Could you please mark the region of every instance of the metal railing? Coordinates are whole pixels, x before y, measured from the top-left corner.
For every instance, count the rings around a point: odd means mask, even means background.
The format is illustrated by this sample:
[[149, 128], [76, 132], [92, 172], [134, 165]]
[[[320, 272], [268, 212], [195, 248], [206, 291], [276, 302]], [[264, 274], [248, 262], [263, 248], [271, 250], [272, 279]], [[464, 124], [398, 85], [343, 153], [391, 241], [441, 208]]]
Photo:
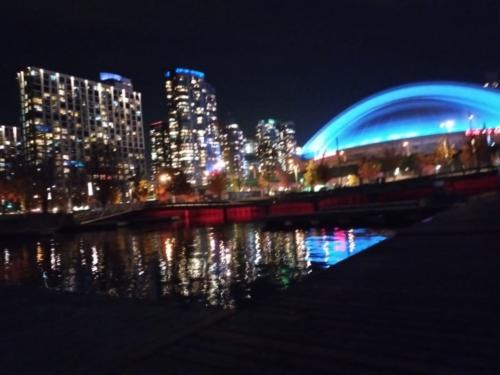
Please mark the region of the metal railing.
[[134, 203], [115, 205], [108, 206], [103, 209], [99, 210], [95, 210], [88, 212], [74, 214], [74, 218], [81, 224], [83, 225], [98, 221], [102, 221], [108, 219], [128, 213], [141, 210], [145, 207], [145, 203], [141, 202], [134, 202]]

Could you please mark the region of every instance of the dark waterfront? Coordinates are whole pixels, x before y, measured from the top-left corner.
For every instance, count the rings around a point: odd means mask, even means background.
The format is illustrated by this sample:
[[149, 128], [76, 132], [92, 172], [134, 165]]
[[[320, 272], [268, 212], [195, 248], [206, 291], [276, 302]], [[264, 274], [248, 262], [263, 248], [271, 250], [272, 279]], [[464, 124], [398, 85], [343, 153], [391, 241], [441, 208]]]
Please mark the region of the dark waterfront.
[[228, 308], [238, 306], [275, 290], [286, 288], [292, 283], [317, 270], [326, 268], [385, 239], [391, 232], [362, 229], [321, 228], [281, 230], [265, 230], [259, 222], [215, 227], [156, 227], [152, 229], [121, 229], [117, 231], [99, 231], [68, 235], [62, 234], [51, 237], [10, 241], [0, 241], [0, 283], [4, 285], [27, 285], [49, 288], [69, 292], [103, 294], [115, 297], [127, 297], [154, 300], [172, 298]]

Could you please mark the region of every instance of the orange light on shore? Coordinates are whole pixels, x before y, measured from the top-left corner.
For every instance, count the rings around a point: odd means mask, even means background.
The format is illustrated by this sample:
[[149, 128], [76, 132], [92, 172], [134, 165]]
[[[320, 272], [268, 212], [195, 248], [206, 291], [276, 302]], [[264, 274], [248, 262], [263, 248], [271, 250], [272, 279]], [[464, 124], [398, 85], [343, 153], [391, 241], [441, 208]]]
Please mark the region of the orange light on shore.
[[164, 174], [159, 175], [159, 182], [164, 184], [170, 181], [171, 180], [171, 176], [168, 174], [164, 173]]

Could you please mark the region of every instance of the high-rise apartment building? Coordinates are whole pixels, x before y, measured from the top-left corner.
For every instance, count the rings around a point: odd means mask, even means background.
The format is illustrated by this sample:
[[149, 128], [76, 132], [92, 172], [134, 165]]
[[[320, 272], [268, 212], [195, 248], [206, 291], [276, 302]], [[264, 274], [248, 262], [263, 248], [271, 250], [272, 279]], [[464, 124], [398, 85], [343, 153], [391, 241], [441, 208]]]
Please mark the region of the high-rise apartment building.
[[[153, 153], [164, 156], [164, 162], [170, 169], [183, 171], [186, 175], [189, 182], [196, 186], [202, 186], [207, 184], [209, 172], [221, 167], [221, 153], [220, 136], [217, 121], [217, 105], [215, 92], [211, 85], [206, 81], [204, 73], [195, 70], [180, 68], [176, 68], [165, 72], [165, 82], [167, 105], [167, 122], [155, 129], [155, 135], [161, 130], [167, 135], [161, 136], [164, 150], [153, 149]], [[153, 162], [153, 170], [162, 163], [156, 158]]]
[[13, 172], [13, 168], [20, 160], [20, 139], [19, 128], [15, 126], [0, 125], [0, 178], [8, 178]]
[[152, 176], [156, 176], [163, 170], [170, 169], [171, 164], [169, 135], [168, 127], [168, 123], [164, 121], [157, 121], [150, 124], [151, 159], [151, 170]]
[[294, 122], [281, 122], [278, 126], [278, 159], [281, 169], [285, 172], [290, 174], [295, 172], [296, 167], [296, 163], [295, 159], [297, 146]]
[[[99, 82], [34, 67], [28, 67], [17, 74], [20, 91], [23, 150], [26, 165], [37, 167], [37, 170], [50, 170], [55, 190], [69, 199], [74, 190], [75, 174], [79, 174], [80, 184], [84, 175], [83, 186], [101, 181], [117, 181], [126, 195], [126, 184], [134, 178], [142, 177], [145, 172], [145, 158], [141, 93], [134, 91], [130, 80], [112, 73], [101, 73]], [[90, 186], [89, 195], [94, 190]]]
[[236, 182], [229, 181], [231, 183], [241, 185], [247, 176], [248, 172], [248, 168], [247, 161], [245, 157], [245, 152], [246, 140], [243, 132], [237, 123], [228, 124], [224, 129], [222, 146], [223, 144], [223, 156], [226, 172], [230, 178], [236, 179]]
[[260, 120], [256, 129], [256, 138], [257, 148], [256, 153], [259, 164], [258, 168], [259, 173], [267, 175], [274, 174], [279, 167], [278, 154], [278, 150], [279, 140], [276, 120], [272, 119]]
[[256, 136], [257, 150], [256, 154], [259, 164], [258, 168], [260, 173], [269, 175], [274, 174], [279, 170], [288, 173], [294, 173], [295, 162], [294, 158], [296, 154], [296, 142], [294, 124], [291, 122], [284, 122], [278, 123], [275, 119], [260, 120], [257, 126]]
[[246, 165], [247, 165], [248, 175], [249, 178], [256, 181], [258, 176], [259, 165], [259, 161], [257, 155], [257, 144], [255, 140], [251, 139], [247, 139], [244, 146], [244, 154]]

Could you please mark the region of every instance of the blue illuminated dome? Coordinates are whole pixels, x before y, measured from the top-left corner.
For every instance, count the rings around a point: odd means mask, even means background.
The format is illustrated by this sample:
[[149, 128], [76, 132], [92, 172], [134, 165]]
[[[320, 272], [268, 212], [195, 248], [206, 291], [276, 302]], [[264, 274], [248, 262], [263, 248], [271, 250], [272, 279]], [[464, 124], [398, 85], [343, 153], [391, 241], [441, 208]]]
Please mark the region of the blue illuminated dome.
[[338, 149], [345, 149], [367, 145], [410, 138], [466, 131], [468, 128], [495, 127], [500, 126], [500, 91], [483, 88], [482, 86], [455, 82], [425, 82], [396, 87], [376, 94], [357, 103], [341, 113], [330, 121], [322, 128], [303, 146], [302, 155], [309, 158], [332, 154]]

